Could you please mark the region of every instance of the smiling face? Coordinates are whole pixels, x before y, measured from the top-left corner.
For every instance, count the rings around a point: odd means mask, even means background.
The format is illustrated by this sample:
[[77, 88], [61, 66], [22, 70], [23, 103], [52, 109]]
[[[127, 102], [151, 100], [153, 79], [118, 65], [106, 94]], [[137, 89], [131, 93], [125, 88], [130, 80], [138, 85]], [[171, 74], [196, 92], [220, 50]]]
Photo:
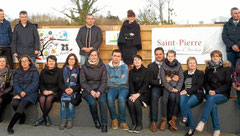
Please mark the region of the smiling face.
[[168, 53], [167, 55], [167, 59], [171, 64], [173, 62], [176, 57], [174, 53]]
[[0, 58], [0, 70], [4, 69], [6, 67], [7, 63], [5, 58]]
[[155, 53], [155, 60], [159, 61], [157, 62], [162, 62], [164, 58], [164, 54], [162, 50], [156, 50]]
[[220, 62], [218, 61], [222, 60], [222, 57], [218, 55], [220, 54], [215, 53], [211, 56], [211, 60], [214, 62]]
[[197, 64], [196, 60], [192, 59], [191, 59], [187, 62], [188, 68], [188, 70], [196, 70], [197, 66]]
[[74, 56], [70, 56], [68, 59], [68, 65], [70, 66], [74, 66], [76, 62], [76, 60]]
[[140, 58], [136, 57], [134, 57], [133, 64], [135, 67], [141, 67], [142, 63], [142, 60]]
[[54, 69], [56, 65], [56, 61], [52, 59], [49, 58], [47, 62], [48, 69]]
[[20, 14], [19, 18], [20, 18], [21, 23], [26, 24], [28, 20], [28, 15], [26, 14]]
[[0, 21], [3, 21], [4, 19], [4, 11], [0, 11]]
[[97, 51], [93, 51], [90, 55], [89, 58], [91, 62], [96, 62], [98, 60], [98, 56]]
[[135, 17], [133, 15], [132, 17], [128, 17], [129, 22], [130, 24], [134, 22], [135, 21]]

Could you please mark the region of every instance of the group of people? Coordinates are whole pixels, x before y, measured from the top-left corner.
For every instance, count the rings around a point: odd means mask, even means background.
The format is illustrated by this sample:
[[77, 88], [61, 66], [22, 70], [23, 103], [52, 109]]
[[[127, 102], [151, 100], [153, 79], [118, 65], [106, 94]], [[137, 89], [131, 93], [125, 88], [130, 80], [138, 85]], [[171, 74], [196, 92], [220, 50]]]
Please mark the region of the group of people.
[[[56, 56], [52, 55], [48, 56], [46, 65], [39, 75], [38, 71], [34, 64], [40, 45], [39, 37], [36, 25], [30, 23], [27, 19], [27, 11], [20, 11], [20, 22], [15, 27], [13, 33], [9, 22], [4, 19], [4, 11], [0, 8], [0, 118], [6, 105], [12, 101], [12, 106], [15, 112], [8, 126], [7, 130], [10, 135], [14, 133], [13, 127], [19, 120], [19, 124], [24, 124], [26, 117], [26, 109], [32, 104], [39, 102], [42, 113], [42, 117], [36, 120], [33, 125], [38, 126], [44, 123], [47, 127], [51, 125], [51, 120], [49, 114], [52, 108], [54, 102], [60, 102], [61, 106], [60, 111], [61, 122], [59, 126], [60, 130], [73, 128], [74, 111], [75, 106], [79, 106], [83, 97], [89, 105], [91, 115], [96, 128], [101, 130], [105, 134], [108, 130], [108, 125], [107, 109], [109, 109], [112, 121], [111, 125], [112, 129], [116, 129], [120, 128], [133, 133], [138, 133], [143, 129], [142, 114], [142, 107], [146, 107], [150, 104], [150, 119], [151, 121], [150, 130], [156, 133], [158, 121], [159, 100], [162, 96], [161, 108], [162, 107], [160, 130], [164, 131], [169, 123], [169, 129], [173, 132], [179, 130], [176, 123], [180, 108], [182, 115], [182, 122], [188, 126], [188, 130], [185, 136], [193, 136], [195, 131], [202, 132], [209, 116], [211, 115], [214, 131], [213, 136], [220, 136], [220, 127], [217, 110], [217, 105], [225, 103], [229, 100], [232, 83], [234, 88], [238, 91], [238, 101], [240, 104], [240, 79], [239, 75], [240, 71], [240, 60], [237, 62], [239, 54], [240, 11], [236, 8], [232, 8], [231, 11], [232, 18], [224, 25], [223, 34], [223, 40], [227, 48], [227, 56], [231, 63], [227, 61], [223, 61], [223, 57], [221, 52], [217, 50], [212, 51], [210, 55], [211, 59], [207, 62], [205, 73], [197, 69], [197, 61], [195, 57], [190, 57], [186, 60], [188, 68], [184, 73], [181, 65], [176, 58], [176, 52], [173, 50], [168, 50], [165, 57], [163, 48], [159, 47], [154, 50], [155, 57], [155, 61], [149, 64], [147, 68], [143, 66], [143, 58], [139, 55], [137, 55], [137, 51], [142, 49], [140, 32], [140, 28], [135, 19], [135, 13], [131, 10], [128, 11], [128, 19], [122, 25], [118, 41], [118, 49], [112, 50], [112, 59], [109, 63], [105, 65], [99, 56], [99, 47], [102, 42], [102, 34], [101, 30], [98, 26], [94, 25], [95, 21], [94, 16], [90, 14], [86, 16], [86, 25], [80, 28], [77, 36], [76, 41], [80, 49], [80, 62], [75, 54], [69, 54], [62, 68], [58, 68]], [[202, 115], [198, 124], [195, 129], [191, 108], [201, 104], [204, 98], [206, 101]], [[19, 61], [19, 67], [13, 72], [13, 61], [12, 56], [18, 57]], [[128, 107], [132, 123], [130, 128], [126, 122], [126, 107]], [[118, 99], [118, 114], [115, 105], [115, 99]], [[100, 117], [99, 119], [98, 104], [100, 111]]]

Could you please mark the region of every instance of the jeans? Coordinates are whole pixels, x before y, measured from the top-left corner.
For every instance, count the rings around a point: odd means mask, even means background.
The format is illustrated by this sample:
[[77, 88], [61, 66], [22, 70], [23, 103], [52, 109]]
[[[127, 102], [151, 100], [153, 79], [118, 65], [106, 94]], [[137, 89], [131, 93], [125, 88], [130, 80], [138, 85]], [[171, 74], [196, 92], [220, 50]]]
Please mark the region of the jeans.
[[159, 98], [162, 96], [163, 92], [163, 87], [153, 87], [151, 90], [151, 101], [150, 110], [151, 118], [151, 122], [157, 122], [158, 120], [158, 116], [159, 102]]
[[68, 119], [70, 119], [74, 118], [74, 105], [70, 102], [72, 101], [67, 101], [61, 100], [61, 110], [60, 108], [61, 112], [61, 119], [67, 119], [67, 113], [68, 115]]
[[82, 55], [80, 55], [80, 64], [81, 66], [84, 65], [86, 60], [87, 60], [88, 56]]
[[227, 60], [229, 60], [232, 64], [232, 66], [235, 70], [237, 60], [240, 59], [240, 53], [239, 52], [229, 51], [231, 52], [227, 52]]
[[115, 104], [115, 100], [118, 99], [118, 103], [119, 119], [120, 123], [125, 123], [126, 121], [126, 100], [129, 92], [128, 88], [121, 87], [117, 88], [118, 87], [114, 88], [110, 88], [107, 96], [108, 104], [109, 109], [111, 117], [112, 120], [118, 118], [116, 111]]
[[237, 99], [238, 107], [240, 110], [240, 91], [237, 91]]
[[105, 93], [104, 93], [100, 95], [100, 97], [96, 99], [90, 94], [83, 98], [88, 102], [90, 111], [93, 119], [94, 121], [98, 121], [99, 120], [98, 116], [98, 112], [97, 103], [98, 101], [99, 105], [101, 118], [101, 123], [103, 124], [107, 124], [107, 110], [106, 95]]
[[185, 118], [187, 118], [189, 123], [189, 129], [193, 129], [192, 130], [194, 129], [194, 121], [191, 109], [192, 108], [196, 106], [201, 103], [198, 99], [196, 95], [187, 96], [186, 94], [182, 95], [180, 97], [180, 108], [182, 113], [182, 117]]
[[228, 101], [227, 97], [221, 94], [217, 94], [213, 96], [207, 95], [206, 94], [207, 101], [204, 107], [204, 110], [202, 115], [200, 119], [200, 121], [205, 122], [203, 123], [207, 122], [207, 120], [210, 114], [211, 114], [212, 121], [213, 125], [213, 128], [216, 132], [216, 130], [220, 130], [220, 126], [218, 118], [217, 104], [222, 104]]

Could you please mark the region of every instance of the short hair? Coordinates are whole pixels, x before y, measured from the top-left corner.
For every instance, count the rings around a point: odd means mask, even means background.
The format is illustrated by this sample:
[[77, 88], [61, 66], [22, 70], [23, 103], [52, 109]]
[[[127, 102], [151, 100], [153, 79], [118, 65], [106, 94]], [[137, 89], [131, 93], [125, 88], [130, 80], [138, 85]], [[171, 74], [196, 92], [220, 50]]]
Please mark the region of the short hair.
[[49, 55], [47, 58], [47, 63], [49, 59], [54, 60], [57, 64], [57, 59], [55, 55]]
[[[5, 59], [6, 63], [6, 67], [10, 67], [10, 65], [9, 64], [6, 56], [0, 56], [0, 60], [1, 58]], [[1, 13], [1, 9], [0, 11]]]
[[87, 14], [86, 18], [89, 16], [93, 16], [91, 17], [96, 18], [92, 15], [94, 14]]
[[210, 53], [211, 58], [216, 54], [220, 57], [221, 57], [222, 60], [222, 55], [221, 51], [217, 50], [215, 50]]
[[175, 54], [173, 55], [176, 56], [176, 52], [173, 50], [168, 50], [167, 55], [167, 57], [169, 53]]
[[127, 13], [127, 17], [135, 17], [135, 12], [134, 14], [133, 10], [128, 10]]
[[0, 12], [4, 12], [4, 10], [2, 9], [0, 9]]
[[188, 57], [187, 62], [187, 66], [189, 62], [191, 60], [195, 60], [195, 61], [197, 65], [197, 61], [195, 57], [191, 56], [192, 57]]
[[122, 52], [118, 49], [116, 49], [112, 51], [112, 55], [115, 53], [120, 53], [122, 56]]
[[155, 48], [154, 52], [156, 55], [156, 51], [161, 50], [163, 53], [164, 55], [164, 49], [162, 47], [159, 47]]
[[24, 14], [28, 14], [27, 11], [20, 11], [19, 15]]
[[22, 67], [21, 62], [24, 57], [28, 58], [29, 63], [30, 61], [30, 66], [34, 65], [34, 63], [30, 56], [26, 55], [24, 55], [20, 57], [19, 62], [19, 66]]
[[68, 55], [65, 62], [63, 66], [63, 68], [68, 65], [68, 61], [71, 56], [74, 56], [75, 60], [74, 68], [79, 68], [80, 66], [77, 56], [73, 53], [72, 53]]
[[234, 10], [239, 10], [237, 7], [233, 7], [230, 12], [231, 12], [231, 15]]
[[140, 55], [136, 55], [134, 56], [133, 57], [133, 61], [135, 57], [136, 58], [143, 60], [141, 56]]

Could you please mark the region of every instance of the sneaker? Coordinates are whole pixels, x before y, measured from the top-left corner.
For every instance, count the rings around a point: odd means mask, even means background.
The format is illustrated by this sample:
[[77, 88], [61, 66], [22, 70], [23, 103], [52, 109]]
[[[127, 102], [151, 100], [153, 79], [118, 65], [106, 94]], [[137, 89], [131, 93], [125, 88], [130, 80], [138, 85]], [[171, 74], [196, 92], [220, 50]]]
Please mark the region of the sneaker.
[[140, 131], [144, 128], [141, 126], [137, 126], [134, 130], [133, 132], [136, 133], [140, 133]]
[[129, 130], [128, 128], [128, 132], [133, 133], [135, 129], [137, 126], [138, 125], [133, 125]]
[[124, 130], [128, 130], [129, 128], [127, 124], [128, 123], [120, 123], [120, 128]]
[[197, 126], [195, 130], [199, 132], [202, 132], [204, 128], [205, 123], [201, 121], [200, 121]]
[[37, 120], [33, 123], [33, 126], [38, 126], [42, 124], [44, 121], [45, 123], [45, 119], [43, 118], [41, 118]]
[[67, 122], [66, 128], [69, 129], [71, 129], [73, 125], [73, 119], [68, 119]]
[[118, 129], [118, 122], [117, 118], [116, 118], [112, 120], [112, 129]]
[[62, 119], [61, 122], [61, 124], [59, 126], [59, 130], [63, 130], [66, 126], [66, 119]]
[[220, 136], [220, 130], [215, 130], [213, 134], [213, 136]]

